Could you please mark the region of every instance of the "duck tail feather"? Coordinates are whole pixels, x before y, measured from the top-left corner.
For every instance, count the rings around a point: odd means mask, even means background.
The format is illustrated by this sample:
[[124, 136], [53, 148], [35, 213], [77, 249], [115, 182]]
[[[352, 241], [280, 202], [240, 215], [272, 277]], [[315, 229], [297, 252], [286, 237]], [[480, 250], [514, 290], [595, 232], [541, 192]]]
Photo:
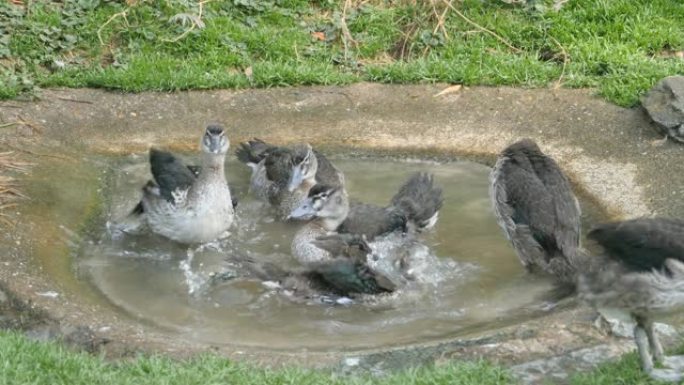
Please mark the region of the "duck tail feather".
[[240, 143], [240, 147], [236, 151], [236, 155], [239, 161], [246, 164], [251, 164], [249, 163], [257, 164], [266, 157], [267, 153], [273, 146], [269, 145], [261, 140], [255, 138], [255, 139], [245, 142]]
[[401, 187], [397, 193], [392, 199], [392, 205], [397, 209], [402, 211], [407, 220], [415, 225], [420, 229], [426, 229], [432, 227], [436, 223], [439, 211], [442, 207], [443, 201], [442, 189], [434, 185], [434, 179], [432, 174], [420, 172], [411, 176]]

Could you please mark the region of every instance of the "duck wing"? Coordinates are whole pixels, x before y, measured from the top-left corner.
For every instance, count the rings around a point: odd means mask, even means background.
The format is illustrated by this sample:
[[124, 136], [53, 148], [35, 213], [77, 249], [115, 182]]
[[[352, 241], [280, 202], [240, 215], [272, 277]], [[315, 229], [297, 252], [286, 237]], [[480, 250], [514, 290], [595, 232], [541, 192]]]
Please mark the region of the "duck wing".
[[407, 219], [401, 211], [394, 210], [390, 208], [386, 208], [375, 205], [352, 201], [350, 207], [347, 217], [338, 229], [338, 233], [346, 233], [364, 235], [370, 240], [378, 236], [398, 230], [406, 231]]
[[377, 294], [390, 291], [379, 284], [374, 273], [364, 264], [345, 258], [335, 258], [335, 259], [318, 265], [313, 268], [313, 272], [315, 273], [336, 292], [342, 295], [355, 294]]
[[553, 237], [555, 242], [565, 255], [570, 255], [574, 253], [579, 246], [580, 238], [580, 228], [581, 210], [577, 199], [572, 191], [569, 181], [555, 161], [551, 157], [543, 156], [530, 156], [530, 162], [536, 175], [544, 186], [547, 193], [552, 201], [554, 223], [553, 230]]
[[318, 166], [316, 174], [316, 179], [317, 183], [333, 186], [337, 187], [344, 186], [345, 182], [344, 176], [342, 172], [334, 166], [330, 160], [318, 151], [314, 150]]
[[560, 248], [556, 239], [557, 227], [556, 229], [557, 213], [554, 198], [542, 181], [532, 170], [508, 158], [504, 157], [499, 159], [492, 173], [491, 195], [496, 215], [508, 238], [513, 244], [523, 264], [528, 268], [541, 262], [540, 258], [547, 263], [553, 257], [559, 254]]
[[434, 186], [434, 180], [433, 175], [424, 172], [420, 172], [412, 175], [400, 188], [391, 201], [392, 207], [400, 212], [406, 219], [414, 224], [420, 229], [428, 228], [434, 225], [437, 219], [438, 213], [442, 206], [443, 202], [442, 192], [441, 188]]
[[667, 267], [666, 260], [671, 258], [684, 262], [684, 220], [668, 218], [640, 218], [626, 221], [601, 224], [594, 227], [588, 234], [588, 238], [594, 240], [601, 245], [610, 258], [622, 264], [632, 271], [651, 271], [655, 269], [660, 270]]
[[151, 170], [154, 180], [159, 189], [160, 196], [173, 203], [173, 198], [172, 193], [178, 189], [182, 190], [187, 189], [195, 182], [196, 178], [195, 174], [177, 157], [171, 153], [164, 151], [152, 148], [149, 155]]
[[284, 147], [272, 147], [265, 159], [264, 165], [266, 172], [267, 178], [279, 186], [286, 186], [289, 181], [292, 172], [293, 154], [292, 150]]
[[246, 142], [240, 143], [239, 147], [236, 151], [236, 155], [239, 161], [246, 164], [257, 164], [263, 160], [275, 146], [270, 145], [257, 138], [255, 138]]

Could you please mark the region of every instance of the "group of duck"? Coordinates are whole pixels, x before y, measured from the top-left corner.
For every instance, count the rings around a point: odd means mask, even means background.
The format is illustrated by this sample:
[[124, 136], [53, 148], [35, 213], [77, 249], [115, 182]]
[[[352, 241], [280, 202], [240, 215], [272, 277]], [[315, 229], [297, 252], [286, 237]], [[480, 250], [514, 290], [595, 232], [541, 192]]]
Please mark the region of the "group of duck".
[[[289, 147], [275, 146], [256, 139], [241, 144], [236, 153], [238, 159], [251, 168], [250, 191], [256, 198], [272, 206], [278, 219], [300, 225], [291, 242], [291, 253], [301, 266], [300, 270], [286, 271], [270, 264], [266, 267], [250, 264], [252, 274], [264, 280], [281, 280], [299, 286], [302, 280], [316, 292], [324, 292], [343, 297], [393, 291], [412, 278], [400, 259], [395, 260], [395, 269], [379, 269], [376, 261], [384, 257], [374, 252], [374, 242], [398, 233], [398, 241], [411, 239], [418, 233], [435, 225], [442, 202], [442, 190], [434, 185], [432, 174], [416, 173], [408, 179], [385, 207], [351, 200], [346, 192], [344, 175], [323, 155], [306, 143]], [[225, 176], [224, 165], [229, 146], [225, 131], [220, 125], [209, 125], [201, 140], [202, 166], [186, 166], [180, 158], [166, 151], [151, 148], [149, 161], [153, 178], [143, 187], [143, 198], [131, 213], [144, 221], [152, 232], [183, 244], [199, 244], [210, 242], [227, 234], [236, 218], [236, 201], [232, 196]]]
[[[675, 312], [684, 305], [684, 220], [665, 218], [642, 218], [596, 225], [586, 236], [602, 247], [604, 252], [592, 255], [581, 246], [581, 210], [568, 179], [554, 160], [542, 152], [533, 140], [523, 139], [506, 147], [500, 154], [490, 176], [490, 197], [497, 220], [526, 270], [551, 275], [559, 285], [571, 288], [581, 299], [598, 308], [615, 308], [628, 313], [635, 321], [634, 336], [643, 370], [658, 380], [679, 381], [683, 378], [684, 358], [665, 355], [654, 329], [654, 317]], [[442, 192], [429, 173], [418, 173], [410, 177], [385, 208], [349, 200], [343, 174], [324, 156], [307, 144], [285, 147], [271, 145], [259, 140], [241, 143], [237, 158], [251, 168], [250, 192], [274, 207], [281, 220], [296, 220], [304, 222], [293, 237], [291, 251], [311, 279], [339, 294], [376, 294], [396, 290], [397, 281], [373, 269], [370, 260], [384, 257], [374, 253], [373, 242], [389, 233], [408, 237], [435, 226], [443, 201]], [[180, 243], [191, 244], [209, 242], [225, 234], [234, 222], [236, 201], [232, 197], [224, 172], [224, 164], [229, 145], [224, 129], [218, 125], [209, 125], [201, 140], [202, 163], [200, 167], [187, 166], [174, 154], [154, 149], [149, 152], [153, 179], [143, 189], [143, 198], [132, 214], [144, 219], [152, 231]]]

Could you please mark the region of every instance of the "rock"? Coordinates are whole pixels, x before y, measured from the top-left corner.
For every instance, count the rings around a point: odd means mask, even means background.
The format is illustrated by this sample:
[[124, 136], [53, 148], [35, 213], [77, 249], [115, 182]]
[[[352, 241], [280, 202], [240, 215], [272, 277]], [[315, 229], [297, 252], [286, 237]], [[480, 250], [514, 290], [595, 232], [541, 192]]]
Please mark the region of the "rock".
[[680, 142], [684, 142], [684, 76], [671, 76], [665, 78], [655, 85], [642, 99], [641, 103], [662, 133], [675, 140]]

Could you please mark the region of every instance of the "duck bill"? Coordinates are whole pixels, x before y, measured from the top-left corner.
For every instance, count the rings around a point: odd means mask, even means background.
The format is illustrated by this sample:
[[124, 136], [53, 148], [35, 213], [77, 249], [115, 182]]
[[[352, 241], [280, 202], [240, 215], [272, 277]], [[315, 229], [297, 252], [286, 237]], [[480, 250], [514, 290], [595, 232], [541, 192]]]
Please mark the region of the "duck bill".
[[288, 186], [288, 190], [289, 192], [293, 192], [294, 190], [300, 186], [303, 181], [303, 173], [301, 167], [302, 166], [295, 166], [292, 170], [292, 174], [289, 181]]
[[221, 154], [222, 152], [222, 147], [221, 138], [218, 136], [212, 136], [210, 140], [210, 142], [209, 149], [212, 154]]
[[311, 219], [315, 216], [316, 212], [313, 207], [312, 202], [307, 198], [300, 206], [296, 208], [288, 215], [287, 219], [307, 220]]

